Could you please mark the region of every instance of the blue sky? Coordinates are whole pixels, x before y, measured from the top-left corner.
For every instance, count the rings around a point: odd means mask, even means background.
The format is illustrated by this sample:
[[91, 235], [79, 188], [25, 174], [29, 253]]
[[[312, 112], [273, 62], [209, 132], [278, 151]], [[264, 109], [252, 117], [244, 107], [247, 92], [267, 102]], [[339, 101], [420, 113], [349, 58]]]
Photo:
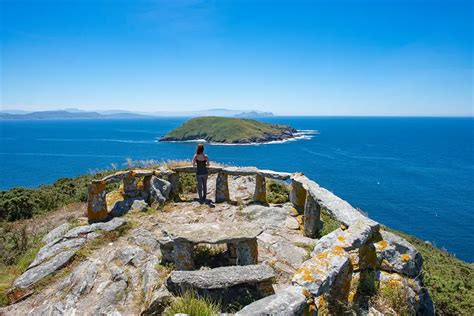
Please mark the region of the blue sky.
[[109, 0], [105, 1], [71, 0], [58, 1], [26, 0], [1, 0], [1, 109], [41, 110], [74, 107], [89, 110], [125, 109], [146, 111], [191, 110], [211, 108], [254, 109], [285, 115], [473, 115], [473, 1], [336, 1], [201, 1], [185, 0], [167, 1], [139, 0], [131, 1]]

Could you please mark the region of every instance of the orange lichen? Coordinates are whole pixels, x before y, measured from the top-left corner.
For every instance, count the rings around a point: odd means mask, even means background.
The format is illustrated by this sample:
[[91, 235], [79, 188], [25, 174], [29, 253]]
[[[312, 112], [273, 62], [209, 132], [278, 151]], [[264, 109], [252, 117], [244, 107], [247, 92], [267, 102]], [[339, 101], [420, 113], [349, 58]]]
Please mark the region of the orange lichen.
[[412, 257], [408, 254], [402, 254], [400, 257], [403, 261], [408, 262], [411, 258]]
[[343, 236], [341, 235], [337, 237], [338, 240], [342, 242], [346, 240], [347, 239]]
[[377, 247], [377, 249], [381, 250], [385, 250], [388, 246], [388, 242], [386, 240], [382, 240], [376, 243], [375, 242], [375, 246]]
[[340, 225], [341, 230], [345, 230], [349, 227], [343, 224]]
[[344, 248], [340, 246], [334, 246], [333, 249], [332, 253], [335, 255], [338, 255], [339, 256], [343, 254], [344, 252]]
[[311, 296], [311, 294], [307, 288], [303, 288], [302, 293], [306, 298], [312, 297]]
[[316, 256], [317, 258], [318, 259], [327, 259], [328, 257], [328, 252], [324, 251], [326, 252], [322, 252], [320, 253]]

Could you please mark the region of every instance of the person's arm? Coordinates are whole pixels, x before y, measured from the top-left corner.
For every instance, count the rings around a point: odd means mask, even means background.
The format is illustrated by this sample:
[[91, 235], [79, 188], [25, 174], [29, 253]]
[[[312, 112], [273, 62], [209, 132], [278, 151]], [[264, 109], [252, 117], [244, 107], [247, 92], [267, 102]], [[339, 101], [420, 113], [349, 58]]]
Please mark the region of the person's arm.
[[208, 156], [207, 155], [205, 156], [206, 160], [206, 166], [209, 166], [210, 164]]
[[196, 168], [196, 155], [194, 155], [193, 158], [192, 163], [194, 168], [195, 166]]

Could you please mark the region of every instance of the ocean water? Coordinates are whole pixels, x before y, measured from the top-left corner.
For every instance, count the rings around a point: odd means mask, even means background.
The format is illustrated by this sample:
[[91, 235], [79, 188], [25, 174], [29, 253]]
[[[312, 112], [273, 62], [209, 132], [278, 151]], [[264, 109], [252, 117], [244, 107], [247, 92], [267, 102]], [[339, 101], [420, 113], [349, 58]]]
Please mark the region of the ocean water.
[[[372, 218], [386, 225], [420, 237], [448, 250], [466, 261], [473, 262], [474, 218], [474, 118], [395, 118], [275, 117], [261, 120], [268, 122], [289, 124], [300, 130], [318, 130], [319, 134], [301, 140], [275, 144], [244, 146], [231, 146], [207, 145], [206, 150], [211, 160], [242, 166], [252, 165], [257, 167], [291, 172], [300, 171], [349, 202], [365, 211]], [[120, 166], [128, 158], [137, 160], [152, 159], [160, 160], [192, 158], [195, 143], [159, 143], [155, 139], [184, 122], [184, 118], [128, 120], [26, 121], [0, 121], [0, 190], [19, 186], [34, 187], [44, 183], [51, 183], [61, 177], [76, 176], [92, 170], [106, 168], [114, 163]]]

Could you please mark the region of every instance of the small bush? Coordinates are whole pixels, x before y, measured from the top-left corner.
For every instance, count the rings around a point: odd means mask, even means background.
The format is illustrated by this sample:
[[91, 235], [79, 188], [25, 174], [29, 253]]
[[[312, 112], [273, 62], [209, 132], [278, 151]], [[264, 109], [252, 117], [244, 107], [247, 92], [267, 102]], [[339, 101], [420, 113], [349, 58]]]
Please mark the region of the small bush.
[[341, 223], [332, 217], [325, 209], [321, 209], [321, 218], [324, 224], [323, 223], [323, 228], [320, 233], [320, 237], [326, 235], [340, 227]]
[[266, 183], [267, 199], [268, 203], [277, 204], [281, 204], [285, 203], [289, 201], [289, 186], [283, 182], [272, 180], [267, 180]]
[[197, 191], [197, 184], [196, 175], [193, 173], [180, 173], [179, 178], [179, 189], [180, 193], [188, 194], [189, 193], [196, 193]]
[[198, 297], [195, 293], [191, 292], [185, 292], [182, 296], [175, 299], [169, 307], [165, 310], [164, 315], [167, 316], [173, 316], [179, 313], [187, 314], [191, 316], [207, 316], [216, 315], [220, 313], [220, 304], [214, 302], [209, 299], [205, 298]]

